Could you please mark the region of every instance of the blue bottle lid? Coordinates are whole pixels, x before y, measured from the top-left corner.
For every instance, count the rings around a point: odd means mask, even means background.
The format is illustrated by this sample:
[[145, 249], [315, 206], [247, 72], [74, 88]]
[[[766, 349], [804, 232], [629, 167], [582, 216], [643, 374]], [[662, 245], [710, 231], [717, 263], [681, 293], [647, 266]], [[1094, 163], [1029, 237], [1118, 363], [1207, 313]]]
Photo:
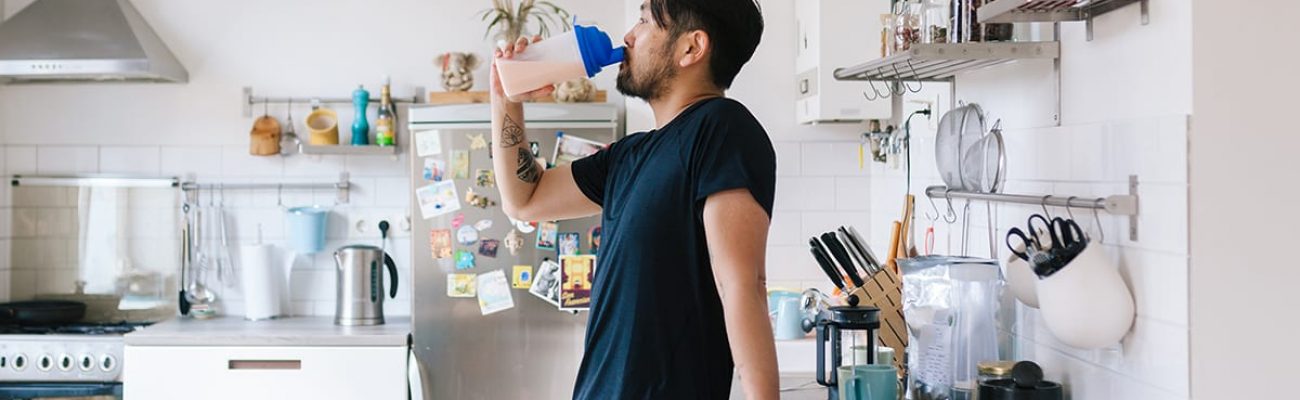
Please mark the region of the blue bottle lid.
[[603, 67], [623, 62], [625, 58], [625, 47], [614, 48], [609, 36], [595, 27], [589, 26], [581, 26], [575, 24], [574, 29], [588, 77], [594, 77]]

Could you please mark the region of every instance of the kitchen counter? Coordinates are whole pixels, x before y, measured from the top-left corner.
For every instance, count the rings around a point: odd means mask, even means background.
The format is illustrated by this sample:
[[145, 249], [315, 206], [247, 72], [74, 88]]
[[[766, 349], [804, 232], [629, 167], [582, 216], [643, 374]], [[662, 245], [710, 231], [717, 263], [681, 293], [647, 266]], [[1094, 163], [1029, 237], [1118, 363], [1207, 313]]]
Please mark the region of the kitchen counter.
[[203, 320], [188, 318], [178, 318], [158, 323], [125, 335], [125, 343], [130, 346], [406, 346], [411, 331], [409, 318], [388, 318], [386, 325], [348, 327], [335, 325], [332, 317], [299, 317], [260, 321], [247, 321], [238, 317], [220, 317], [215, 319]]
[[[815, 382], [815, 375], [811, 373], [805, 374], [800, 373], [790, 374], [783, 373], [779, 376], [781, 392], [779, 397], [783, 400], [827, 400], [827, 389], [819, 385]], [[745, 399], [745, 395], [737, 377], [733, 381], [730, 398], [732, 400], [740, 400]]]

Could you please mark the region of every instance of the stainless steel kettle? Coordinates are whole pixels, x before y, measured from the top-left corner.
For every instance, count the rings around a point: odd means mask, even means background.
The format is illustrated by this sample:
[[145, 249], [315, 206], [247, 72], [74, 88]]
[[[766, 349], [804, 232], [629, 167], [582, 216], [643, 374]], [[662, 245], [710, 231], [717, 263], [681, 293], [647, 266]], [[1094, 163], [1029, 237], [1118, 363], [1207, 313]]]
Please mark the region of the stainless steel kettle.
[[336, 314], [335, 325], [384, 325], [383, 305], [384, 297], [383, 273], [380, 264], [386, 265], [390, 276], [389, 296], [395, 298], [398, 288], [398, 280], [395, 261], [379, 247], [364, 245], [350, 245], [338, 249], [334, 254], [337, 267]]

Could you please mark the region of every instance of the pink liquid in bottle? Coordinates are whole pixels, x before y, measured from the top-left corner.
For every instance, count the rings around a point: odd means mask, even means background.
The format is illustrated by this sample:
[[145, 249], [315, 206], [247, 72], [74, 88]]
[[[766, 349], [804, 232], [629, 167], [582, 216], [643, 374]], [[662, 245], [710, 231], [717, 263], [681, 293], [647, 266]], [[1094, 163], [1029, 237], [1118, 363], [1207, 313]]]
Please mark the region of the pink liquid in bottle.
[[584, 65], [580, 62], [528, 61], [500, 60], [498, 65], [502, 86], [507, 96], [513, 96], [539, 89], [554, 84], [573, 79], [586, 77]]

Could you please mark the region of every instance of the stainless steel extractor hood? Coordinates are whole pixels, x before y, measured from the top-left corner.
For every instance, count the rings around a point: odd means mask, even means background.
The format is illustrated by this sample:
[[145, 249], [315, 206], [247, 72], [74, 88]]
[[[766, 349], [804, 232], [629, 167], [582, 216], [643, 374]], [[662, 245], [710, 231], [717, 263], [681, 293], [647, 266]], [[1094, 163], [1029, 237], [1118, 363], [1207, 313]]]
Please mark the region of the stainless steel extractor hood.
[[35, 82], [134, 81], [157, 82], [186, 82], [189, 74], [128, 0], [37, 0], [0, 25], [0, 81], [10, 83]]

